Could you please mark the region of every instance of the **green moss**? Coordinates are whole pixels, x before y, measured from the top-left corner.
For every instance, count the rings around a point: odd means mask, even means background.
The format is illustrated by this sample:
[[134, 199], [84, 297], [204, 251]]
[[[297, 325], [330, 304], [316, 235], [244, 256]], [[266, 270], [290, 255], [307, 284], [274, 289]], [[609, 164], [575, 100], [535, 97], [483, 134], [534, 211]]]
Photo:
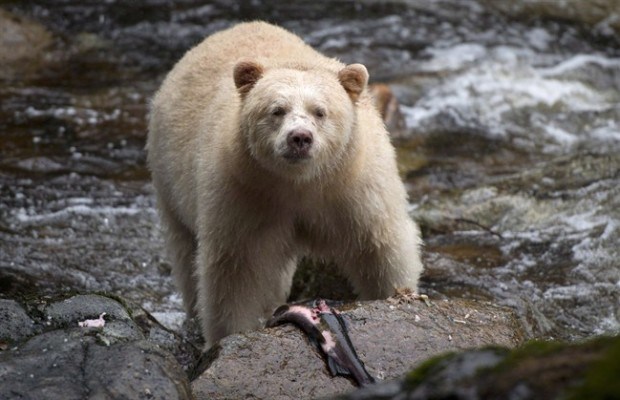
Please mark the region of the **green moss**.
[[533, 340], [526, 343], [522, 346], [510, 352], [504, 361], [503, 361], [498, 365], [497, 369], [510, 368], [525, 359], [544, 357], [557, 352], [562, 349], [566, 348], [567, 344], [560, 342], [556, 342], [536, 340]]
[[487, 371], [486, 380], [481, 386], [481, 393], [488, 397], [509, 393], [519, 385], [524, 385], [539, 398], [554, 398], [558, 396], [575, 400], [580, 399], [620, 399], [620, 388], [617, 382], [620, 378], [620, 338], [608, 338], [604, 337], [579, 343], [532, 341], [510, 352], [504, 360], [494, 368]]
[[[493, 351], [502, 361], [494, 366], [478, 368], [467, 373], [460, 368], [459, 359], [465, 353], [449, 353], [429, 359], [405, 376], [401, 389], [401, 393], [410, 393], [422, 384], [428, 384], [428, 388], [436, 387], [435, 395], [447, 396], [458, 388], [473, 388], [480, 398], [497, 398], [510, 397], [525, 388], [531, 393], [530, 398], [580, 400], [603, 400], [620, 399], [620, 336], [618, 337], [601, 337], [578, 343], [539, 341], [531, 341], [516, 349], [491, 346], [481, 350]], [[445, 368], [452, 365], [452, 371], [461, 371], [454, 374]]]
[[602, 358], [598, 361], [593, 363], [586, 374], [584, 383], [579, 387], [574, 390], [569, 399], [574, 400], [586, 399], [591, 400], [605, 400], [620, 399], [620, 337], [616, 337], [611, 339], [600, 339], [599, 341], [606, 342], [610, 342], [608, 347], [604, 352]]
[[407, 374], [404, 381], [403, 388], [408, 391], [415, 389], [420, 384], [430, 375], [443, 367], [444, 363], [450, 360], [456, 356], [455, 352], [451, 352], [428, 359]]
[[584, 353], [589, 353], [587, 348], [599, 346], [595, 342], [591, 342], [579, 344], [572, 344], [559, 341], [552, 341], [532, 340], [509, 352], [503, 361], [493, 368], [489, 372], [497, 376], [510, 373], [516, 371], [519, 367], [536, 360], [541, 360], [544, 364], [544, 360], [550, 360], [561, 353], [567, 351], [571, 352], [571, 348], [580, 347], [579, 351], [575, 350], [573, 354], [575, 358], [575, 362], [581, 362]]

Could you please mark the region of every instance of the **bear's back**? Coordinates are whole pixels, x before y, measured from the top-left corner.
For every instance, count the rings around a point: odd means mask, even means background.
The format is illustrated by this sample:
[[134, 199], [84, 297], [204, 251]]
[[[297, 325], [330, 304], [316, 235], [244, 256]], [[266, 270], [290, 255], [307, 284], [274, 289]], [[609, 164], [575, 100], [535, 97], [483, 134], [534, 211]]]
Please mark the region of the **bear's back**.
[[[204, 60], [208, 68], [217, 73], [231, 74], [233, 65], [240, 59], [247, 59], [258, 62], [267, 68], [287, 67], [303, 69], [317, 68], [330, 70], [337, 73], [344, 65], [336, 60], [326, 57], [309, 46], [300, 38], [284, 29], [261, 21], [238, 24], [230, 29], [214, 34], [186, 54], [196, 60]], [[204, 61], [197, 61], [198, 65]]]
[[[168, 75], [160, 91], [168, 92], [168, 86], [177, 92], [185, 92], [204, 101], [204, 95], [212, 95], [215, 90], [223, 91], [230, 96], [236, 95], [232, 76], [234, 65], [241, 60], [249, 60], [260, 63], [267, 69], [283, 67], [305, 70], [320, 69], [331, 71], [336, 74], [345, 65], [336, 60], [325, 56], [306, 44], [297, 36], [279, 27], [264, 22], [256, 21], [237, 25], [229, 29], [213, 34], [185, 54]], [[188, 99], [178, 99], [183, 102]]]

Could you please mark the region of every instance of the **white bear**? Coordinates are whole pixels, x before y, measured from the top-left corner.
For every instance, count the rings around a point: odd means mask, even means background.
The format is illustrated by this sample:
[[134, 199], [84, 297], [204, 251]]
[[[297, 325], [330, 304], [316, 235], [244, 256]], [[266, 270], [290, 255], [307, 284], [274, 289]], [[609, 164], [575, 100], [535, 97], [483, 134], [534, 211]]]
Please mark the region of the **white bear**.
[[257, 328], [287, 298], [298, 259], [306, 255], [335, 262], [362, 299], [386, 298], [397, 288], [408, 287], [415, 290], [422, 267], [419, 251], [421, 241], [419, 229], [407, 214], [407, 194], [396, 169], [395, 152], [383, 123], [367, 91], [368, 72], [362, 64], [346, 65], [319, 54], [291, 32], [263, 22], [244, 23], [210, 36], [190, 51], [175, 65], [152, 100], [147, 151], [173, 273], [190, 316], [198, 315], [207, 347], [229, 333]]

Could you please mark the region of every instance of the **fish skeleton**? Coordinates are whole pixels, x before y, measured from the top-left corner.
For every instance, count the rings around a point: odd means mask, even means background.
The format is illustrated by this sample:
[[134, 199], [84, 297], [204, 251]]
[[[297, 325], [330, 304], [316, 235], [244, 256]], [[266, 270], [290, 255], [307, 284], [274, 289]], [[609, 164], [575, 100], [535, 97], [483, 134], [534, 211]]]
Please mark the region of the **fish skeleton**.
[[286, 323], [292, 323], [298, 326], [308, 337], [313, 344], [324, 356], [331, 374], [352, 377], [358, 386], [365, 386], [375, 382], [375, 378], [368, 373], [358, 356], [348, 334], [346, 322], [337, 310], [328, 306], [324, 300], [318, 298], [312, 307], [301, 305], [283, 305], [277, 309], [267, 323], [267, 327], [272, 327]]

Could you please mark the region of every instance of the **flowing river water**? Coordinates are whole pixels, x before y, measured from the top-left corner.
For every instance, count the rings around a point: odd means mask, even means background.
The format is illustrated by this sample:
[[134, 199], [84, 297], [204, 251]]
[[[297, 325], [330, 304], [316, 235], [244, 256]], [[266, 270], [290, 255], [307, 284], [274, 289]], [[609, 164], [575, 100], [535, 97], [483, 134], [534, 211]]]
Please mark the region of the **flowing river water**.
[[405, 127], [397, 144], [400, 168], [411, 197], [411, 213], [421, 225], [424, 234], [426, 271], [420, 288], [438, 299], [460, 295], [513, 307], [534, 336], [573, 339], [620, 331], [620, 39], [620, 4], [615, 0], [596, 0], [588, 7], [571, 0], [498, 2], [466, 0], [265, 2], [261, 1], [103, 1], [37, 0], [0, 2], [4, 65], [0, 70], [0, 297], [16, 297], [78, 291], [108, 291], [140, 304], [164, 322], [176, 327], [184, 315], [166, 263], [144, 151], [148, 102], [166, 72], [185, 51], [208, 34], [242, 20], [267, 19], [298, 33], [311, 45], [346, 62], [362, 62], [368, 67], [373, 81], [387, 83], [400, 102]]

